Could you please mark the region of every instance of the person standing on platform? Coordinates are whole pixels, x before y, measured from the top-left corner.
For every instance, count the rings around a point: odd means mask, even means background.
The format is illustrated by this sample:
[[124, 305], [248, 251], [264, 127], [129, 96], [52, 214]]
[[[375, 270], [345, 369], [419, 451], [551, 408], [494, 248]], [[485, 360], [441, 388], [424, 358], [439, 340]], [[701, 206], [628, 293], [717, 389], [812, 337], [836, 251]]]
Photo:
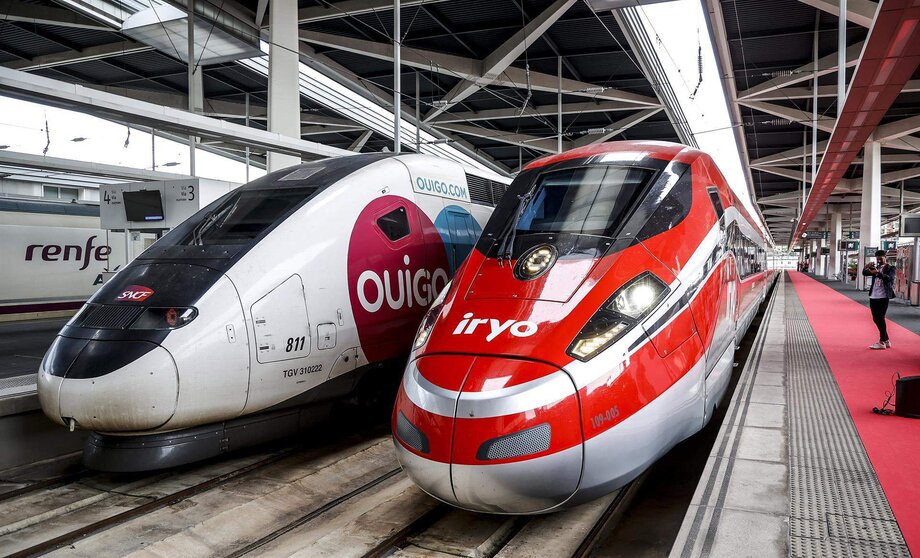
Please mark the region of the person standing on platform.
[[886, 322], [886, 315], [889, 304], [889, 300], [895, 297], [893, 286], [897, 272], [894, 267], [886, 263], [885, 250], [879, 250], [875, 253], [876, 261], [868, 263], [862, 272], [863, 276], [872, 277], [869, 290], [869, 300], [872, 317], [879, 331], [879, 342], [868, 347], [874, 350], [881, 350], [891, 348]]

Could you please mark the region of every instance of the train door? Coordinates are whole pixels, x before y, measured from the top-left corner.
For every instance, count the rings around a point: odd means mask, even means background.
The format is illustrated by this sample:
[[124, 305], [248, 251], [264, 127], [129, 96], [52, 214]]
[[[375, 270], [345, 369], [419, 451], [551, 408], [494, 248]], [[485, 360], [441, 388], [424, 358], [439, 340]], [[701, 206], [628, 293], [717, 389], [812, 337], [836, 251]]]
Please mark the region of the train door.
[[473, 218], [469, 213], [451, 208], [446, 208], [450, 240], [448, 248], [448, 259], [451, 273], [453, 273], [469, 254], [474, 246], [477, 239], [476, 224]]
[[301, 275], [293, 274], [254, 302], [248, 309], [254, 343], [251, 347], [251, 365], [249, 383], [249, 395], [245, 410], [259, 409], [266, 401], [271, 402], [285, 399], [292, 391], [291, 385], [297, 385], [295, 391], [304, 391], [321, 382], [323, 378], [311, 373], [306, 360], [311, 353], [313, 341], [307, 309], [304, 286]]

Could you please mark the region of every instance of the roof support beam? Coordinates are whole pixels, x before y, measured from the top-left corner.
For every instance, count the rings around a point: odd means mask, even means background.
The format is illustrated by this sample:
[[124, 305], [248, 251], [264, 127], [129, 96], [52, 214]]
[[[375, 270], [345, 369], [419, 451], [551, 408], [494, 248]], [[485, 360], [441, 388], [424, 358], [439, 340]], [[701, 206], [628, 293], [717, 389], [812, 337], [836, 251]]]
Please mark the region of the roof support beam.
[[[404, 46], [401, 50], [401, 61], [404, 66], [435, 72], [469, 81], [482, 79], [482, 61], [464, 57]], [[393, 46], [389, 43], [382, 43], [311, 31], [300, 30], [300, 39], [304, 42], [323, 46], [387, 61], [393, 61]], [[595, 99], [627, 102], [642, 106], [654, 107], [661, 105], [657, 99], [639, 94], [611, 89], [596, 93], [597, 85], [565, 78], [562, 81], [563, 93]], [[493, 80], [492, 84], [508, 87], [527, 88], [527, 72], [523, 69], [513, 66], [509, 66]], [[558, 76], [530, 71], [530, 85], [533, 90], [552, 92], [558, 91]]]
[[572, 142], [572, 147], [580, 147], [587, 145], [598, 143], [602, 143], [622, 133], [633, 126], [642, 122], [664, 109], [662, 106], [657, 108], [647, 109], [637, 112], [610, 125], [604, 128], [600, 135], [586, 135]]
[[576, 0], [557, 0], [506, 41], [482, 61], [480, 71], [481, 77], [473, 81], [461, 81], [441, 99], [441, 103], [424, 116], [424, 121], [429, 121], [456, 104], [462, 101], [483, 87], [492, 83], [521, 53], [547, 30], [574, 4]]
[[[810, 80], [814, 77], [814, 63], [808, 63], [792, 71], [790, 75], [777, 77], [738, 93], [739, 99], [747, 99], [794, 84]], [[818, 69], [817, 73], [818, 77], [837, 71], [837, 54], [836, 52], [818, 59]], [[846, 53], [847, 67], [855, 66], [862, 51], [863, 43], [859, 42], [847, 48]]]
[[436, 124], [437, 128], [473, 136], [494, 141], [528, 148], [548, 153], [556, 153], [557, 147], [555, 138], [541, 138], [525, 134], [508, 132], [476, 126], [452, 123]]
[[[881, 174], [881, 184], [888, 184], [913, 178], [920, 177], [920, 167], [911, 168], [888, 172]], [[781, 167], [755, 167], [756, 170], [784, 177], [799, 182], [803, 177], [802, 172], [798, 170]], [[844, 192], [848, 192], [861, 191], [862, 186], [861, 179], [843, 179], [838, 184], [838, 189]], [[901, 190], [896, 189], [888, 189], [887, 192], [883, 190], [883, 195], [898, 196]], [[812, 184], [813, 178], [811, 173], [805, 173], [805, 181]], [[906, 191], [905, 198], [909, 194], [913, 197], [920, 199], [920, 194], [916, 194]], [[800, 196], [800, 191], [795, 195]]]
[[[300, 9], [298, 15], [298, 22], [302, 24], [367, 14], [377, 11], [392, 11], [393, 5], [393, 0], [346, 0], [327, 6], [308, 7]], [[405, 8], [441, 2], [446, 0], [400, 0], [401, 7]]]
[[[527, 107], [523, 110], [515, 107], [485, 110], [474, 112], [445, 112], [430, 121], [434, 124], [453, 122], [463, 122], [506, 119], [522, 117], [555, 116], [558, 110], [557, 104]], [[634, 110], [638, 107], [634, 104], [617, 101], [603, 101], [599, 102], [567, 103], [562, 105], [562, 114], [575, 114]]]
[[92, 109], [95, 114], [127, 123], [152, 127], [161, 130], [202, 137], [206, 140], [217, 139], [263, 148], [270, 151], [297, 155], [311, 159], [353, 154], [345, 150], [244, 126], [146, 102], [130, 99], [78, 85], [64, 82], [6, 68], [0, 68], [0, 90], [15, 98], [48, 103], [64, 107], [82, 109]]
[[113, 31], [113, 28], [99, 23], [70, 10], [59, 8], [25, 3], [20, 0], [0, 0], [0, 21], [18, 22], [35, 24], [52, 25], [60, 27], [105, 31]]
[[[138, 100], [179, 109], [184, 109], [188, 106], [187, 95], [180, 94], [130, 88], [110, 86], [87, 85], [86, 87]], [[205, 99], [202, 115], [225, 119], [246, 119], [246, 104], [218, 99]], [[365, 127], [351, 120], [306, 112], [301, 112], [299, 122], [303, 125], [307, 125], [365, 129]], [[255, 105], [249, 105], [249, 119], [263, 121], [267, 119], [267, 111], [266, 107]]]
[[[811, 160], [811, 145], [803, 147], [797, 147], [750, 161], [750, 166], [783, 165], [800, 165], [803, 157], [807, 160]], [[890, 138], [882, 141], [883, 146], [887, 148], [898, 149], [907, 151], [920, 152], [920, 139], [912, 136], [906, 136], [898, 138]], [[913, 162], [912, 155], [900, 154], [885, 155], [882, 163]], [[820, 158], [828, 146], [828, 140], [822, 140], [815, 145]], [[862, 158], [855, 158], [854, 163], [862, 163]], [[899, 161], [899, 155], [906, 158]]]
[[920, 115], [918, 115], [878, 126], [873, 136], [876, 141], [882, 141], [898, 139], [920, 131]]
[[[787, 178], [796, 181], [801, 181], [803, 177], [803, 173], [798, 170], [790, 169], [783, 167], [772, 167], [768, 166], [762, 167], [752, 165], [752, 168], [759, 171]], [[805, 178], [806, 182], [811, 183], [812, 181], [812, 177], [811, 173], [805, 173]]]
[[[786, 87], [785, 88], [774, 90], [748, 97], [748, 100], [765, 101], [789, 100], [798, 99], [811, 99], [813, 95], [811, 87]], [[836, 85], [818, 85], [817, 97], [822, 98], [834, 98], [838, 95]], [[903, 93], [913, 93], [920, 92], [920, 80], [910, 80], [901, 91]]]
[[[902, 153], [884, 153], [881, 163], [882, 165], [901, 164], [920, 164], [920, 154]], [[786, 160], [778, 162], [752, 164], [752, 166], [759, 167], [789, 167], [801, 169], [801, 161], [802, 157], [800, 155], [799, 160], [793, 161]], [[864, 161], [862, 157], [858, 157], [850, 164], [858, 166], [862, 165]], [[810, 155], [805, 160], [810, 160]]]
[[[355, 93], [384, 107], [393, 107], [393, 95], [370, 81], [362, 78], [324, 54], [318, 53], [308, 43], [300, 42], [300, 62], [340, 83]], [[509, 174], [508, 167], [497, 161], [462, 138], [455, 137], [428, 124], [415, 122], [413, 109], [403, 102], [402, 109], [403, 119], [420, 126], [424, 130], [439, 138], [452, 139], [455, 147], [467, 155], [478, 159], [495, 171], [501, 174]], [[352, 116], [340, 104], [318, 96], [312, 97], [307, 96], [314, 101], [346, 117]], [[386, 137], [387, 132], [377, 131]]]
[[301, 127], [300, 134], [302, 136], [329, 134], [345, 132], [353, 132], [358, 131], [362, 132], [366, 130], [366, 128], [357, 124], [351, 123], [351, 125], [342, 127], [336, 126], [310, 125]]
[[356, 139], [352, 143], [348, 148], [350, 151], [359, 152], [362, 150], [368, 140], [372, 135], [373, 132], [370, 130], [366, 130]]
[[[868, 0], [847, 0], [846, 12], [847, 20], [863, 27], [870, 28], [875, 15], [877, 4]], [[839, 17], [840, 9], [840, 0], [799, 0], [803, 3]]]
[[118, 56], [153, 50], [153, 47], [133, 41], [128, 40], [86, 48], [80, 51], [68, 51], [40, 56], [27, 60], [13, 61], [2, 64], [4, 67], [16, 70], [27, 71], [63, 66], [94, 60], [98, 60]]
[[758, 101], [742, 100], [737, 101], [741, 105], [797, 123], [812, 127], [816, 127], [820, 130], [827, 132], [833, 132], [835, 119], [825, 116], [820, 116], [816, 122], [812, 120], [812, 114], [804, 111], [780, 105]]
[[119, 179], [129, 181], [146, 181], [179, 179], [188, 178], [187, 175], [148, 170], [84, 161], [9, 151], [0, 151], [0, 165], [65, 173], [72, 173], [89, 176]]

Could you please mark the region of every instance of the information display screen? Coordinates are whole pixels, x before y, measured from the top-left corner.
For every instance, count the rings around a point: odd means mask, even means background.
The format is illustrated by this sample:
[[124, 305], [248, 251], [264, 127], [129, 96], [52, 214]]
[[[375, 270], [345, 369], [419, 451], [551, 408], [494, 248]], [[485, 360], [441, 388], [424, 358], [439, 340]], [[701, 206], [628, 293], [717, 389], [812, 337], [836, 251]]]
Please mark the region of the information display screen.
[[123, 192], [123, 196], [126, 218], [130, 222], [140, 222], [163, 221], [164, 217], [163, 207], [161, 193], [157, 190], [143, 190], [139, 191], [127, 191]]
[[920, 214], [914, 215], [904, 215], [902, 218], [902, 225], [900, 233], [900, 236], [905, 237], [920, 237]]

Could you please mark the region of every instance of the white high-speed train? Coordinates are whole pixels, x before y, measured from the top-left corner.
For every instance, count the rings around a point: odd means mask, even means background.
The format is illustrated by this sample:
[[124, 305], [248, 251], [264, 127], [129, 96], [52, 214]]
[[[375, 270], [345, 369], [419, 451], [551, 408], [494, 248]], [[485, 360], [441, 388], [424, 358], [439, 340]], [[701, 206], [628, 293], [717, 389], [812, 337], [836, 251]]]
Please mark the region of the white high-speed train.
[[508, 181], [496, 175], [430, 156], [367, 154], [314, 162], [271, 173], [222, 197], [164, 236], [105, 284], [59, 333], [44, 359], [38, 374], [38, 391], [43, 410], [54, 422], [92, 431], [83, 456], [88, 467], [116, 471], [148, 470], [186, 463], [297, 431], [316, 411], [310, 405], [352, 392], [362, 380], [374, 381], [373, 369], [408, 355], [416, 328], [429, 305], [470, 251]]

